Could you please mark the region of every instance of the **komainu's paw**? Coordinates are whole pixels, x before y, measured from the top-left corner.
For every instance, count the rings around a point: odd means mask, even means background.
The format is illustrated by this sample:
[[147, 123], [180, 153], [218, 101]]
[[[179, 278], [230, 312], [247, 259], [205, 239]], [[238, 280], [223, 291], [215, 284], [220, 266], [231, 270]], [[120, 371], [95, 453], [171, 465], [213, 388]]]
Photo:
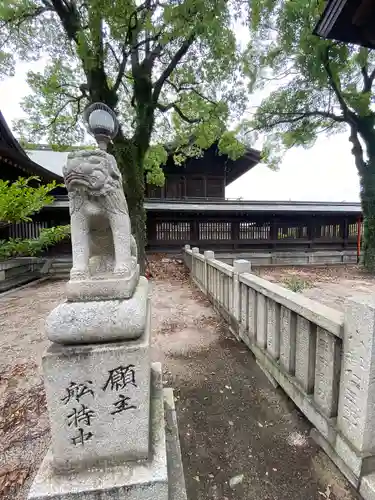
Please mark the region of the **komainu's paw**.
[[70, 272], [70, 279], [73, 281], [75, 281], [87, 279], [90, 277], [89, 269], [87, 268], [77, 268], [73, 267]]
[[126, 264], [123, 264], [115, 266], [113, 273], [115, 276], [124, 277], [128, 277], [130, 274], [130, 269], [128, 265]]

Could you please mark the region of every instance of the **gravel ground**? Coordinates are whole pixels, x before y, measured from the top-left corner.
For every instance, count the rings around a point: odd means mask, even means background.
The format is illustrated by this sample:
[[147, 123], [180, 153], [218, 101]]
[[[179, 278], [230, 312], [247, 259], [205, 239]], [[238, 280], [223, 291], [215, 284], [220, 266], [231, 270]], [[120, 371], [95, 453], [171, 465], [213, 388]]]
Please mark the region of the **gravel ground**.
[[323, 303], [338, 310], [345, 311], [347, 304], [349, 298], [363, 299], [367, 302], [370, 301], [375, 304], [375, 277], [363, 272], [359, 266], [355, 265], [339, 266], [299, 267], [266, 267], [258, 268], [255, 272], [266, 279], [273, 281], [285, 286], [296, 278], [303, 282], [305, 288], [299, 292], [306, 296]]
[[[287, 397], [279, 390], [274, 390], [256, 364], [250, 352], [233, 338], [203, 296], [188, 283], [181, 264], [161, 261], [153, 266], [153, 359], [164, 362], [165, 385], [174, 387], [188, 495], [190, 500], [279, 500], [356, 499], [356, 495], [326, 456], [308, 437], [310, 426]], [[48, 342], [44, 339], [43, 324], [47, 314], [64, 296], [64, 284], [60, 282], [50, 282], [16, 291], [0, 299], [0, 364], [2, 368], [0, 382], [0, 498], [6, 500], [26, 500], [28, 488], [48, 445], [49, 433], [40, 365], [41, 355]]]

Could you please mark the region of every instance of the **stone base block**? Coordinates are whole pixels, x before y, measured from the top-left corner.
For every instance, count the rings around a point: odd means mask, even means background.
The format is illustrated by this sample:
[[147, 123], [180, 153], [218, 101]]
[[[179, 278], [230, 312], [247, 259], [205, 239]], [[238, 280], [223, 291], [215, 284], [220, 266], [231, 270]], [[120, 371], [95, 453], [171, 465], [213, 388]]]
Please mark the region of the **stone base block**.
[[372, 473], [362, 478], [361, 483], [359, 488], [359, 492], [363, 500], [375, 500], [375, 473]]
[[115, 300], [80, 302], [65, 302], [56, 307], [48, 316], [46, 322], [46, 332], [49, 339], [53, 342], [64, 344], [74, 344], [108, 342], [126, 339], [134, 339], [140, 337], [145, 329], [148, 298], [148, 280], [142, 276], [134, 294], [130, 299], [122, 300]]
[[173, 389], [167, 387], [164, 391], [164, 404], [165, 414], [166, 436], [167, 458], [169, 493], [168, 500], [187, 500], [185, 481], [180, 446], [176, 412], [174, 402]]
[[279, 387], [279, 385], [277, 381], [275, 379], [263, 365], [256, 359], [256, 363], [265, 375], [271, 384], [275, 389]]
[[365, 456], [351, 446], [338, 434], [333, 445], [326, 440], [316, 429], [312, 429], [310, 433], [311, 436], [314, 440], [325, 452], [352, 485], [357, 489], [361, 484], [365, 477], [375, 477], [375, 474], [369, 474], [375, 470], [375, 456]]
[[67, 283], [66, 290], [68, 301], [75, 302], [100, 301], [102, 300], [125, 299], [131, 298], [139, 280], [140, 272], [139, 265], [137, 264], [136, 268], [129, 277], [118, 277], [110, 275], [98, 275], [96, 279], [71, 280]]
[[76, 346], [63, 346], [55, 344], [48, 349], [43, 358], [43, 368], [48, 407], [51, 426], [53, 459], [54, 467], [60, 471], [114, 463], [126, 460], [135, 460], [149, 458], [150, 372], [150, 314], [148, 313], [147, 326], [142, 337], [137, 340], [118, 343], [96, 344]]
[[[53, 469], [51, 452], [49, 451], [44, 460], [29, 492], [28, 500], [94, 500], [103, 499], [107, 500], [125, 498], [129, 500], [187, 500], [181, 459], [176, 418], [173, 403], [173, 393], [170, 389], [162, 391], [161, 368], [160, 364], [155, 363], [152, 368], [151, 427], [152, 456], [147, 461], [129, 462], [113, 467], [93, 469], [71, 473], [66, 475], [56, 474]], [[163, 406], [163, 395], [165, 402], [165, 414]]]

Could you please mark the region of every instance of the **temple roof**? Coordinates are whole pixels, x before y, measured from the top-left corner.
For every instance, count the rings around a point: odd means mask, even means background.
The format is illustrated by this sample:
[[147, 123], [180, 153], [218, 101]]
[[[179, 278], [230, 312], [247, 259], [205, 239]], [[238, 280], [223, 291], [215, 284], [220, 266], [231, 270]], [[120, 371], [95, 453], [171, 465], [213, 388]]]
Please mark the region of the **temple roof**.
[[[63, 152], [55, 151], [50, 147], [46, 145], [39, 145], [35, 144], [32, 149], [25, 151], [19, 143], [14, 137], [3, 116], [0, 111], [0, 163], [8, 164], [22, 171], [19, 175], [28, 176], [35, 175], [46, 181], [56, 180], [58, 182], [62, 182], [62, 170], [67, 158], [68, 152]], [[260, 160], [260, 152], [254, 149], [248, 148], [243, 156], [235, 160], [231, 160], [225, 155], [220, 155], [216, 143], [206, 150], [204, 154], [216, 157], [215, 162], [222, 165], [225, 170], [226, 185], [231, 183], [256, 165]], [[167, 173], [173, 165], [172, 155], [164, 168]], [[189, 164], [192, 161], [198, 163], [200, 158], [193, 158], [188, 160]], [[202, 167], [199, 162], [200, 166], [199, 171]]]
[[[225, 163], [226, 185], [228, 185], [259, 163], [260, 159], [260, 152], [254, 149], [248, 148], [243, 156], [235, 160], [231, 160], [225, 155], [219, 155], [217, 146], [214, 145], [207, 149], [206, 155], [210, 151], [215, 155], [217, 155], [218, 161], [222, 161]], [[62, 170], [67, 158], [68, 152], [58, 152], [45, 145], [35, 145], [33, 149], [27, 151], [27, 153], [31, 159], [41, 165], [45, 168], [62, 177]], [[171, 165], [173, 167], [172, 156], [163, 169], [167, 174], [167, 172], [171, 173]], [[187, 161], [199, 161], [199, 158], [192, 158]]]
[[323, 13], [316, 26], [313, 33], [323, 38], [339, 40], [348, 43], [352, 43], [374, 49], [375, 47], [375, 2], [372, 0], [328, 0]]
[[29, 158], [29, 157], [15, 138], [7, 124], [3, 115], [0, 110], [0, 178], [1, 176], [1, 171], [8, 165], [14, 169], [20, 170], [19, 175], [22, 176], [37, 176], [48, 182], [54, 180], [58, 182], [62, 181], [61, 176], [43, 167]]
[[232, 160], [228, 159], [226, 163], [226, 185], [228, 185], [240, 177], [255, 166], [261, 161], [261, 155], [260, 151], [251, 148], [247, 148], [244, 155], [236, 160]]

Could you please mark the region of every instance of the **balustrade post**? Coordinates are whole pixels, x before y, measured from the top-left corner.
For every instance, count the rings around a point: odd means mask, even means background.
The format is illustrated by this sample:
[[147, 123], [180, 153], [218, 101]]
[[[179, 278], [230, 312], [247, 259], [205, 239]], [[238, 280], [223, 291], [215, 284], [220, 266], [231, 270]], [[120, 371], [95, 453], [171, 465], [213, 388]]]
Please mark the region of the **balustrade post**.
[[231, 314], [239, 324], [240, 321], [241, 299], [241, 294], [239, 278], [239, 274], [247, 272], [251, 272], [251, 263], [247, 260], [243, 259], [239, 259], [234, 261], [233, 266], [233, 289], [232, 298], [233, 302], [230, 306]]
[[346, 308], [343, 347], [343, 354], [338, 417], [338, 424], [342, 432], [354, 445], [359, 451], [364, 452], [375, 448], [375, 306], [370, 303], [357, 301], [350, 299]]
[[187, 244], [184, 246], [183, 259], [185, 264], [188, 268], [191, 273], [192, 269], [192, 256], [186, 252], [189, 250], [191, 250], [191, 248], [189, 244]]
[[199, 248], [197, 247], [193, 247], [192, 250], [192, 275], [193, 279], [196, 279], [196, 262], [197, 260], [195, 256], [197, 255], [195, 254], [199, 254]]
[[205, 259], [204, 264], [204, 288], [206, 293], [207, 293], [209, 289], [208, 276], [208, 260], [212, 260], [215, 258], [214, 253], [215, 252], [211, 251], [207, 250], [209, 251], [204, 251], [204, 255]]

